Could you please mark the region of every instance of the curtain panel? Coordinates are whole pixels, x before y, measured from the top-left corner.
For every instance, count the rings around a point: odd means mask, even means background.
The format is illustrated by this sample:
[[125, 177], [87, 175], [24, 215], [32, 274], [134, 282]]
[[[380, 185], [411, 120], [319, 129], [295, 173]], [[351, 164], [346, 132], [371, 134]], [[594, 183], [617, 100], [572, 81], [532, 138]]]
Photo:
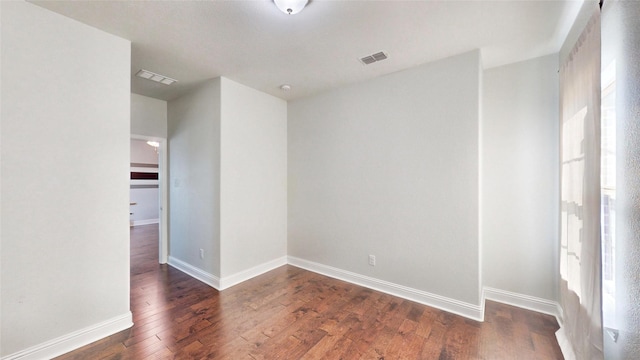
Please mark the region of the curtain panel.
[[561, 107], [561, 189], [560, 303], [562, 308], [562, 325], [557, 335], [560, 346], [566, 359], [594, 360], [603, 358], [601, 299], [600, 168], [600, 78], [600, 14], [598, 10], [592, 17], [560, 71]]

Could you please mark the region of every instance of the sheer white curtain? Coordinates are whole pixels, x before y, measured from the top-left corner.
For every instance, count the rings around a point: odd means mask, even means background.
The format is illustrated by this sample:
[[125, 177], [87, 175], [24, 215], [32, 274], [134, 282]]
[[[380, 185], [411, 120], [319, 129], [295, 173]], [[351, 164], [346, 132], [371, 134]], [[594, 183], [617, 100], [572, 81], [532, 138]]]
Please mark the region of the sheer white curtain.
[[592, 17], [560, 72], [562, 137], [561, 154], [561, 236], [560, 269], [561, 278], [560, 299], [563, 312], [563, 324], [557, 336], [565, 358], [586, 360], [603, 358], [601, 300], [600, 182], [600, 15], [597, 11]]

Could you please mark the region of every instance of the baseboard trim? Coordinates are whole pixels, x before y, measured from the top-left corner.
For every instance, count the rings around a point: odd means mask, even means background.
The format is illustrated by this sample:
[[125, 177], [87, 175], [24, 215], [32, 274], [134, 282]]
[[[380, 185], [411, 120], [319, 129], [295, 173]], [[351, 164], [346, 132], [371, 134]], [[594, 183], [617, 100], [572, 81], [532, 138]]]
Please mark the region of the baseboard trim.
[[219, 290], [223, 290], [265, 273], [287, 264], [287, 257], [283, 255], [283, 257], [275, 259], [253, 267], [242, 271], [232, 275], [221, 278], [219, 282]]
[[133, 326], [131, 311], [122, 315], [68, 334], [6, 356], [1, 358], [1, 360], [32, 360], [51, 359], [121, 331]]
[[205, 271], [183, 261], [169, 255], [168, 260], [168, 265], [169, 265], [206, 284], [220, 291], [220, 278], [217, 277]]
[[564, 326], [559, 329], [556, 333], [556, 339], [561, 350], [562, 355], [565, 360], [577, 360], [576, 356], [570, 341], [566, 335]]
[[159, 224], [159, 219], [148, 219], [144, 220], [136, 220], [132, 221], [132, 226], [137, 226], [155, 224]]
[[560, 327], [563, 327], [564, 325], [564, 311], [560, 303], [556, 303], [556, 318]]
[[488, 287], [483, 287], [483, 296], [485, 299], [494, 301], [541, 313], [551, 315], [558, 319], [559, 317], [558, 311], [559, 305], [557, 302], [536, 297]]
[[224, 290], [284, 265], [288, 264], [327, 276], [352, 283], [436, 308], [477, 321], [484, 321], [484, 308], [485, 300], [490, 300], [553, 316], [557, 319], [558, 323], [562, 326], [562, 309], [557, 302], [536, 297], [488, 287], [484, 287], [480, 305], [476, 305], [449, 298], [439, 295], [355, 273], [318, 263], [291, 256], [287, 256], [272, 260], [229, 276], [221, 278], [215, 276], [178, 259], [169, 256], [168, 264], [173, 267], [219, 290]]
[[462, 316], [473, 320], [480, 321], [484, 320], [484, 312], [481, 306], [468, 303], [397, 284], [374, 278], [351, 272], [325, 265], [294, 257], [288, 255], [288, 263], [293, 266], [341, 280], [352, 283], [399, 297]]

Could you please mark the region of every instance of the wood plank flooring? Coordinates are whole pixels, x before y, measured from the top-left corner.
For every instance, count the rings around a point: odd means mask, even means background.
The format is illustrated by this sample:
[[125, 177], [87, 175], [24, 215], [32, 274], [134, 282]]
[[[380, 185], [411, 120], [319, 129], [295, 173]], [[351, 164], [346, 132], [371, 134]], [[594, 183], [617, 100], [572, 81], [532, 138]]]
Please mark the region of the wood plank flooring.
[[396, 297], [330, 278], [291, 266], [285, 266], [220, 292], [166, 265], [158, 265], [157, 224], [131, 228], [131, 306], [135, 325], [131, 328], [64, 355], [56, 359], [297, 359], [438, 359], [563, 359], [554, 334], [558, 327], [554, 317], [487, 301], [485, 322], [477, 322]]

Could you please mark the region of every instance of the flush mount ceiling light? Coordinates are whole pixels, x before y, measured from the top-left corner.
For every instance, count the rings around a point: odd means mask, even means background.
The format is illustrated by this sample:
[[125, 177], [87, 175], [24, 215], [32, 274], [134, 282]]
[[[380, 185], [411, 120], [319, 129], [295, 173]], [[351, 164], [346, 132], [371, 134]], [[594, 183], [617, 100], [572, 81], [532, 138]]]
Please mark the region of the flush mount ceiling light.
[[177, 82], [177, 80], [170, 78], [166, 76], [155, 73], [142, 69], [136, 73], [136, 76], [145, 79], [153, 81], [164, 84], [165, 85], [170, 85], [176, 82]]
[[151, 140], [146, 142], [148, 145], [153, 147], [157, 155], [158, 153], [159, 155], [159, 150], [160, 142]]
[[276, 6], [284, 13], [290, 15], [296, 14], [302, 11], [307, 4], [309, 0], [273, 0]]

